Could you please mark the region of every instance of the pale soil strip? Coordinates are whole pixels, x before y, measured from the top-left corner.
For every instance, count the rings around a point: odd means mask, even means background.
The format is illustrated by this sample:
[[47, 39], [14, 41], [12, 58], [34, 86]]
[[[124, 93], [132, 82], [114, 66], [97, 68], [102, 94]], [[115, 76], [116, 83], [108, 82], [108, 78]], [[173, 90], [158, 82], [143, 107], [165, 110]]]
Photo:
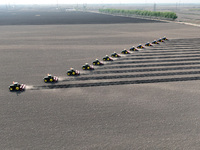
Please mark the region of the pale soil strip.
[[186, 22], [175, 22], [177, 23], [187, 25], [198, 27], [200, 27], [200, 25], [199, 24], [195, 24]]

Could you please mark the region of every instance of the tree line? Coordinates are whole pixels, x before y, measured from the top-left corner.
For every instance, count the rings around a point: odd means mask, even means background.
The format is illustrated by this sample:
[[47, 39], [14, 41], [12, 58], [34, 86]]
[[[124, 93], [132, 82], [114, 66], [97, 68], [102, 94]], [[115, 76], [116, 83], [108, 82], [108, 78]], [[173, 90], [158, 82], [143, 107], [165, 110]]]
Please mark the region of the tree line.
[[177, 16], [176, 13], [172, 12], [163, 12], [155, 11], [139, 10], [132, 10], [116, 9], [99, 9], [99, 12], [114, 14], [130, 15], [132, 14], [144, 16], [150, 16], [159, 17], [168, 18], [174, 20], [178, 17]]

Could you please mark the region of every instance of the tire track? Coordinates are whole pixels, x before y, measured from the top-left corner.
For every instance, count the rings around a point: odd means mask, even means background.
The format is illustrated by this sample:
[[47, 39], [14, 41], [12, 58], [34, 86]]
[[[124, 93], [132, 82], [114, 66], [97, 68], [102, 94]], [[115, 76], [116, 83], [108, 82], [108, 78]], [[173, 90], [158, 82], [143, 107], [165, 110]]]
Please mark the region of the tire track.
[[[165, 51], [170, 51], [168, 50], [175, 51], [191, 51], [189, 50], [193, 51], [198, 50], [200, 47], [195, 47], [191, 48], [189, 47], [190, 48], [183, 47], [185, 48], [181, 47], [177, 48], [169, 47], [167, 48], [156, 48], [146, 49], [142, 49], [143, 51], [147, 50], [160, 51], [158, 50], [162, 51], [160, 50]], [[172, 49], [174, 50], [171, 50]], [[140, 49], [140, 51], [141, 51], [141, 50]]]
[[130, 58], [130, 57], [118, 59], [117, 61], [126, 60], [134, 60], [147, 59], [162, 59], [175, 58], [188, 58], [192, 57], [190, 58], [195, 57], [200, 57], [200, 55], [193, 55], [189, 56], [191, 55], [187, 55], [185, 56], [168, 56], [154, 57], [145, 57], [137, 58], [139, 57], [134, 58]]
[[68, 79], [62, 81], [76, 81], [91, 80], [107, 80], [112, 79], [127, 78], [136, 78], [149, 77], [164, 76], [168, 76], [183, 75], [193, 75], [200, 74], [200, 71], [192, 71], [188, 72], [177, 72], [161, 73], [146, 74], [142, 74], [128, 75], [121, 75], [105, 76], [101, 76], [89, 77], [85, 77], [75, 78], [72, 80], [70, 80]]
[[33, 86], [33, 88], [29, 90], [34, 90], [49, 89], [55, 89], [68, 88], [72, 88], [89, 87], [93, 87], [104, 86], [121, 85], [138, 84], [156, 83], [167, 82], [174, 82], [187, 81], [200, 80], [200, 76], [196, 77], [192, 77], [176, 78], [171, 78], [157, 79], [141, 80], [125, 81], [106, 82], [87, 83], [74, 84], [70, 84], [54, 85], [37, 86]]
[[[196, 42], [195, 45], [192, 45], [194, 47], [192, 47], [191, 46], [191, 44], [189, 43], [184, 43], [186, 44], [180, 43], [176, 44], [178, 43], [173, 43], [175, 44], [168, 42], [170, 43], [166, 42], [165, 43], [161, 43], [157, 45], [160, 46], [165, 46], [175, 48], [181, 47], [185, 48], [191, 47], [192, 48], [195, 47], [199, 47], [199, 46]], [[154, 45], [153, 44], [153, 46], [154, 46]]]
[[[169, 40], [169, 43], [174, 44], [180, 44], [178, 45], [183, 44], [190, 44], [188, 45], [195, 44], [199, 44], [199, 42], [200, 38], [191, 38], [187, 39], [173, 39]], [[168, 43], [168, 42], [167, 41], [167, 43]]]
[[[165, 42], [165, 45], [176, 46], [189, 46], [190, 45], [195, 46], [199, 46], [197, 41], [194, 41], [190, 42], [192, 41], [188, 42], [183, 42], [185, 41], [181, 42], [178, 41], [174, 42]], [[193, 45], [193, 44], [197, 44], [198, 45]], [[198, 40], [199, 40], [199, 39], [198, 38]]]
[[106, 64], [106, 65], [110, 66], [108, 65], [122, 64], [131, 64], [135, 63], [133, 64], [140, 63], [146, 63], [161, 62], [174, 62], [189, 61], [200, 61], [200, 59], [198, 58], [194, 58], [196, 59], [184, 59], [170, 60], [155, 60], [141, 61], [129, 61], [117, 62], [113, 62]]
[[189, 69], [187, 70], [196, 69], [200, 69], [200, 66], [192, 66], [188, 67], [182, 67], [166, 68], [161, 68], [149, 69], [145, 69], [129, 70], [117, 70], [103, 71], [99, 71], [89, 73], [91, 74], [108, 74], [117, 73], [121, 73], [136, 72], [146, 72], [161, 71], [165, 71], [178, 70], [182, 70]]
[[165, 54], [161, 53], [147, 54], [140, 54], [132, 55], [129, 57], [134, 57], [138, 56], [142, 57], [143, 56], [155, 56], [159, 55], [157, 56], [161, 55], [159, 56], [167, 55], [171, 55], [169, 56], [174, 55], [181, 55], [194, 54], [200, 54], [200, 50], [199, 52], [185, 53], [163, 53]]
[[131, 68], [146, 67], [153, 67], [168, 66], [180, 66], [185, 65], [183, 66], [188, 65], [196, 65], [200, 64], [200, 62], [193, 62], [189, 63], [174, 63], [160, 64], [155, 64], [141, 65], [135, 65], [121, 66], [112, 66], [108, 67], [110, 66], [107, 67], [97, 68], [97, 70], [109, 69], [122, 68]]
[[[195, 49], [191, 50], [180, 50], [176, 51], [172, 50], [162, 50], [158, 49], [160, 50], [146, 51], [142, 51], [141, 53], [145, 54], [148, 53], [172, 53], [170, 52], [176, 53], [189, 52], [200, 52], [200, 48], [199, 50], [197, 49], [193, 50]], [[140, 53], [141, 52], [136, 52], [136, 53]]]

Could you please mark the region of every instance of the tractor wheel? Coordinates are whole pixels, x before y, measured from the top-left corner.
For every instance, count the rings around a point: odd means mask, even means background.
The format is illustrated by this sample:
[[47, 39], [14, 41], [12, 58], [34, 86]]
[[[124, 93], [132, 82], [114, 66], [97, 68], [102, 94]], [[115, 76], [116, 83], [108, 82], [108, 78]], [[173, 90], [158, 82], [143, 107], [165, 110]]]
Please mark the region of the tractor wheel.
[[73, 72], [71, 73], [74, 75], [77, 73]]
[[47, 81], [45, 78], [44, 82], [46, 83]]

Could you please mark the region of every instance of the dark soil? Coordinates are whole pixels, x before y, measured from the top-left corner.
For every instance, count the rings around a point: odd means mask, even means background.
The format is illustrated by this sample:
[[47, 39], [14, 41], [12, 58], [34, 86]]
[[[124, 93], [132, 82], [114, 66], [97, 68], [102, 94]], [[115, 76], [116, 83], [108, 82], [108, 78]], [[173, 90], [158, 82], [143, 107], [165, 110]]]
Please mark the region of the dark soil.
[[[51, 150], [55, 149], [72, 150], [112, 150], [147, 149], [151, 150], [186, 149], [199, 149], [200, 107], [200, 79], [199, 28], [172, 23], [123, 23], [116, 18], [135, 20], [131, 18], [119, 17], [88, 13], [93, 16], [105, 16], [105, 21], [95, 18], [86, 20], [87, 13], [69, 12], [74, 15], [78, 13], [77, 18], [82, 19], [75, 21], [88, 23], [95, 20], [101, 24], [43, 25], [21, 25], [28, 21], [23, 19], [17, 23], [21, 24], [12, 26], [0, 26], [0, 97], [0, 149], [9, 150], [28, 149]], [[150, 42], [165, 35], [170, 41], [132, 53], [130, 56], [125, 56], [101, 67], [95, 67], [94, 71], [85, 72], [81, 68], [87, 61], [90, 65], [96, 58], [101, 59], [104, 55], [109, 55], [115, 51], [119, 53], [125, 48], [136, 46], [140, 43], [144, 45], [148, 41]], [[28, 85], [26, 91], [21, 93], [9, 92], [8, 86], [14, 81]], [[59, 77], [59, 82], [55, 84], [44, 84], [43, 77], [49, 73]], [[68, 77], [65, 72], [71, 67], [81, 71], [81, 75], [77, 77]], [[46, 20], [50, 20], [54, 23], [65, 15], [45, 17], [41, 13], [36, 20], [43, 16]], [[102, 24], [102, 22], [118, 22], [118, 24]], [[29, 19], [30, 13], [25, 17], [34, 23], [34, 20]], [[37, 11], [32, 17], [38, 14]]]
[[54, 12], [24, 11], [14, 11], [10, 12], [1, 12], [0, 15], [0, 25], [37, 25], [58, 24], [112, 24], [121, 23], [119, 24], [126, 23], [151, 23], [160, 22], [146, 19], [133, 18], [117, 16], [107, 15], [103, 14], [86, 12], [78, 11], [58, 12]]

